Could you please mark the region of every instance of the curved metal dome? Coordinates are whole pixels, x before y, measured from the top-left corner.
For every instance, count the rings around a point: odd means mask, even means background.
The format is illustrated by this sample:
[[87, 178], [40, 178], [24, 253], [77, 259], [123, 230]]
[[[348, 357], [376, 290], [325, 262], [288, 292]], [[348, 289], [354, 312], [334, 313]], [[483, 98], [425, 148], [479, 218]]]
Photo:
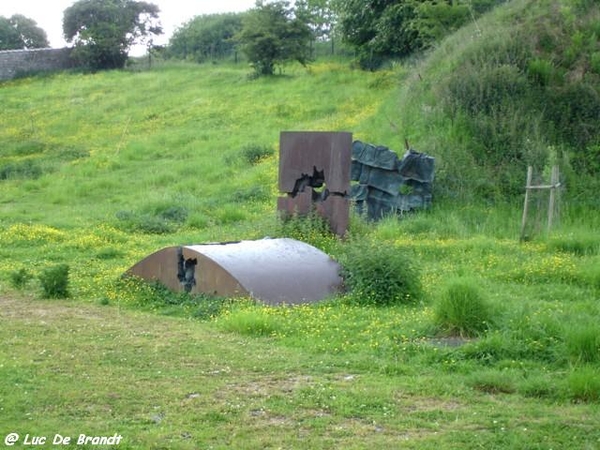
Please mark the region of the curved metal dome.
[[261, 240], [169, 247], [153, 253], [130, 268], [125, 274], [137, 276], [149, 281], [156, 280], [173, 290], [222, 296], [248, 296], [272, 305], [281, 304], [296, 304], [314, 302], [331, 296], [342, 289], [342, 280], [340, 276], [340, 266], [324, 252], [305, 243], [290, 238], [268, 239]]

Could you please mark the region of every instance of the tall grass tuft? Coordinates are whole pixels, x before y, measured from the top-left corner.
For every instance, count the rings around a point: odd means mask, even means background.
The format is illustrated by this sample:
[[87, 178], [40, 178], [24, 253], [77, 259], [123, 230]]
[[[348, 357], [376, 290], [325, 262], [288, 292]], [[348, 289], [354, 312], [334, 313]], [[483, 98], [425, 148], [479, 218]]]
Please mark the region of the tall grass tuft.
[[591, 323], [587, 324], [575, 323], [567, 331], [565, 336], [568, 355], [572, 362], [577, 363], [596, 363], [600, 362], [600, 325]]
[[236, 310], [221, 316], [219, 323], [225, 331], [234, 332], [245, 336], [262, 337], [267, 337], [276, 334], [281, 328], [275, 315], [270, 315], [267, 308], [245, 308]]
[[577, 233], [572, 233], [560, 235], [555, 235], [548, 238], [547, 243], [549, 249], [557, 251], [572, 253], [579, 256], [592, 255], [600, 254], [600, 235], [595, 232], [578, 230]]
[[596, 402], [600, 401], [600, 376], [598, 373], [597, 367], [588, 365], [576, 369], [567, 377], [568, 395], [573, 400], [585, 402]]
[[444, 333], [469, 337], [476, 336], [487, 330], [492, 322], [493, 314], [491, 306], [484, 297], [476, 279], [464, 277], [450, 279], [440, 296], [436, 301], [434, 307], [434, 322]]

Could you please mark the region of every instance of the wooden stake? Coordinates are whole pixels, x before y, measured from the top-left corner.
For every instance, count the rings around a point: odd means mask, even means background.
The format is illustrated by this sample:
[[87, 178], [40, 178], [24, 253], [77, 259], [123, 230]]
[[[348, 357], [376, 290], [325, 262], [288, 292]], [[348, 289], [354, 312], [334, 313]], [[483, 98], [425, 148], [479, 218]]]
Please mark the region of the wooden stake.
[[521, 240], [525, 239], [525, 231], [527, 219], [528, 210], [529, 198], [530, 189], [532, 181], [533, 170], [532, 166], [528, 166], [527, 175], [526, 188], [524, 204], [522, 220], [521, 233]]
[[552, 227], [554, 217], [555, 201], [555, 192], [559, 185], [559, 173], [558, 166], [553, 166], [551, 175], [550, 188], [550, 192], [548, 210], [548, 221], [547, 228], [549, 232]]

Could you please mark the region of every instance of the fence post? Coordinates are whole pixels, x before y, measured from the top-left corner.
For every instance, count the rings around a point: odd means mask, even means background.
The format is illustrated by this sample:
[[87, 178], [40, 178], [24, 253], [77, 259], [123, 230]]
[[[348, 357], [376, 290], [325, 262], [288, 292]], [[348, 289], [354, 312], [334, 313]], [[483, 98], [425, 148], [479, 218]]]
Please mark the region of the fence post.
[[527, 174], [526, 187], [524, 204], [523, 211], [520, 240], [521, 239], [522, 241], [525, 237], [525, 231], [527, 219], [529, 199], [530, 189], [532, 180], [533, 172], [533, 167], [528, 165]]
[[552, 227], [554, 217], [555, 201], [555, 192], [559, 185], [559, 171], [558, 166], [553, 166], [551, 176], [550, 187], [550, 191], [548, 211], [548, 221], [547, 228], [549, 232]]

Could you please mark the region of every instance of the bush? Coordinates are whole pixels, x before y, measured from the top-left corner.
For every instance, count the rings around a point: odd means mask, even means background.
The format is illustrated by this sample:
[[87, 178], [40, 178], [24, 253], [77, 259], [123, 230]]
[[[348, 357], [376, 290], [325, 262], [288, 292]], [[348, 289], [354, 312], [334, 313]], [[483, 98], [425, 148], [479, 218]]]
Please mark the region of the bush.
[[25, 268], [21, 268], [17, 270], [10, 273], [10, 282], [12, 287], [19, 290], [24, 288], [32, 277], [31, 273]]
[[449, 281], [442, 294], [434, 306], [434, 318], [436, 325], [446, 332], [452, 334], [457, 334], [461, 336], [475, 336], [488, 329], [492, 318], [492, 313], [490, 305], [483, 297], [481, 293], [476, 280], [469, 278], [457, 278]]
[[38, 161], [27, 159], [26, 160], [7, 163], [0, 166], [0, 180], [23, 179], [37, 179], [42, 176], [44, 172]]
[[375, 243], [366, 241], [351, 241], [346, 245], [340, 258], [343, 269], [342, 274], [346, 286], [350, 291], [352, 300], [358, 304], [373, 305], [389, 305], [401, 303], [413, 303], [422, 299], [422, 288], [418, 271], [412, 260], [400, 249], [392, 245]]
[[243, 160], [253, 165], [259, 163], [264, 159], [273, 155], [274, 151], [272, 147], [266, 146], [265, 145], [249, 144], [242, 148], [241, 153]]
[[66, 264], [60, 264], [53, 267], [47, 268], [38, 276], [43, 290], [43, 298], [65, 298], [69, 297], [68, 286], [69, 266]]

